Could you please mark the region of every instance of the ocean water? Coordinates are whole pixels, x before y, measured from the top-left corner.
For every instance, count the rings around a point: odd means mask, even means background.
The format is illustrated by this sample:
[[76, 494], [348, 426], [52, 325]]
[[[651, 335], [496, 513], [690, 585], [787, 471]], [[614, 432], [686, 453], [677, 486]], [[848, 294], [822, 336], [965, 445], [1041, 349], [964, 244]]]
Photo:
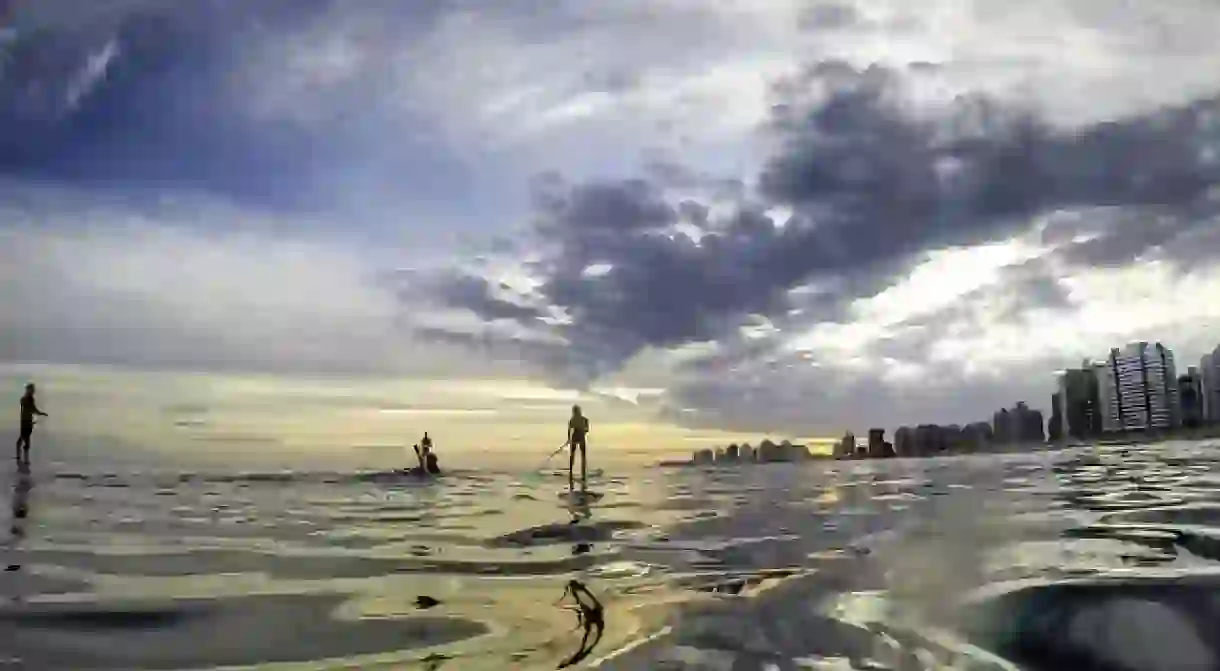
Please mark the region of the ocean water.
[[[27, 474], [6, 463], [1, 476], [12, 514], [5, 531], [0, 579], [0, 669], [556, 669], [1119, 669], [1220, 669], [1220, 444], [1167, 443], [1014, 455], [749, 467], [736, 470], [637, 468], [600, 472], [590, 485], [604, 497], [586, 504], [562, 499], [567, 476], [553, 471], [455, 471], [435, 483], [339, 469], [253, 472], [234, 466], [207, 470], [78, 456], [71, 460], [39, 456]], [[584, 591], [585, 616], [566, 590], [573, 580]]]

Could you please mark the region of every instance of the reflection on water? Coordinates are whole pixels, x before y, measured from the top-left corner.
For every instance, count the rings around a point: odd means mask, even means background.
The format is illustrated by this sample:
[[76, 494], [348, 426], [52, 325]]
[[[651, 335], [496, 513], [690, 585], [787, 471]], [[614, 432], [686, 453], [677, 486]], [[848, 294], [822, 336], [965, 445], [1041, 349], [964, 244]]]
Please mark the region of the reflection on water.
[[[8, 542], [4, 545], [8, 558], [5, 564], [5, 572], [12, 573], [21, 571], [22, 565], [20, 556], [21, 542], [26, 536], [26, 530], [30, 517], [30, 494], [33, 487], [29, 463], [21, 460], [17, 465], [12, 484], [10, 529]], [[14, 595], [14, 599], [20, 598]]]
[[575, 665], [587, 658], [600, 641], [604, 633], [605, 623], [604, 607], [586, 586], [578, 580], [573, 579], [568, 582], [564, 590], [564, 597], [570, 597], [574, 603], [570, 608], [576, 616], [578, 625], [582, 632], [579, 648], [572, 656], [561, 662], [558, 668], [565, 668]]
[[369, 473], [156, 473], [52, 464], [5, 473], [13, 510], [0, 586], [0, 637], [29, 668], [168, 669], [311, 662], [310, 668], [413, 669], [778, 669], [843, 668], [1216, 669], [1220, 641], [1220, 481], [1214, 444], [1166, 444], [1135, 448], [1028, 455], [759, 467], [741, 470], [650, 470], [600, 474], [589, 483], [603, 498], [568, 502], [565, 475], [456, 472], [436, 482]]

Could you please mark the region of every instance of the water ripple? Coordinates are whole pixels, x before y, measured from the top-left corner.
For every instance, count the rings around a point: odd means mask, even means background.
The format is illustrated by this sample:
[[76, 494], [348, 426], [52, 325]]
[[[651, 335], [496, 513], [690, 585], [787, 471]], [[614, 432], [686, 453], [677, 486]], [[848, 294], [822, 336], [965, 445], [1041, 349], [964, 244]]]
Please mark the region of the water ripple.
[[553, 669], [568, 664], [607, 669], [734, 669], [1220, 669], [1220, 475], [1220, 445], [1175, 443], [1033, 454], [722, 469], [645, 469], [593, 476], [601, 500], [566, 502], [566, 474], [455, 472], [435, 482], [390, 472], [137, 473], [111, 469], [7, 473], [12, 512], [0, 581], [0, 641], [29, 668], [162, 669], [306, 662], [317, 669]]

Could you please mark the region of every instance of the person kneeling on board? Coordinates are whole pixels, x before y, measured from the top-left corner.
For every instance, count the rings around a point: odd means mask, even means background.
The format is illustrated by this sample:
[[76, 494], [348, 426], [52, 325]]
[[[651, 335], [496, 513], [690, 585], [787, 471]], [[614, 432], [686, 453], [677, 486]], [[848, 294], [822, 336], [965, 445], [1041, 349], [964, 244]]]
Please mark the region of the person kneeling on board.
[[425, 472], [431, 475], [440, 475], [441, 471], [440, 470], [437, 455], [428, 447], [423, 447], [422, 450], [424, 466]]
[[440, 470], [437, 456], [431, 449], [432, 441], [425, 432], [425, 435], [422, 447], [418, 443], [414, 448], [419, 464], [418, 469], [411, 469], [419, 474], [440, 475]]

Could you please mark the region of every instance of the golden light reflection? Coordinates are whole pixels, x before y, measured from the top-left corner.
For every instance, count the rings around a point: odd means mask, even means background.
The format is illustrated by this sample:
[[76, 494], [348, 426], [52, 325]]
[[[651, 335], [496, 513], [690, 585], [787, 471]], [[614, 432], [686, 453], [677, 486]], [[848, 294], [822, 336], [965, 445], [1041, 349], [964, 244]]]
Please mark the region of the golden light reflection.
[[[591, 458], [602, 464], [687, 457], [692, 450], [735, 442], [757, 444], [765, 435], [703, 429], [690, 429], [657, 420], [652, 406], [630, 403], [631, 389], [615, 389], [613, 394], [555, 389], [527, 380], [420, 380], [149, 372], [83, 366], [11, 365], [0, 368], [0, 379], [14, 389], [31, 378], [39, 383], [40, 401], [53, 411], [44, 436], [107, 437], [117, 443], [194, 453], [244, 452], [282, 459], [297, 454], [349, 455], [358, 462], [397, 463], [409, 454], [410, 446], [428, 430], [450, 465], [488, 466], [527, 461], [549, 453], [564, 442], [570, 405], [578, 402], [594, 423], [590, 438]], [[815, 452], [823, 451], [822, 443], [794, 436], [772, 435], [770, 439], [804, 442]]]

